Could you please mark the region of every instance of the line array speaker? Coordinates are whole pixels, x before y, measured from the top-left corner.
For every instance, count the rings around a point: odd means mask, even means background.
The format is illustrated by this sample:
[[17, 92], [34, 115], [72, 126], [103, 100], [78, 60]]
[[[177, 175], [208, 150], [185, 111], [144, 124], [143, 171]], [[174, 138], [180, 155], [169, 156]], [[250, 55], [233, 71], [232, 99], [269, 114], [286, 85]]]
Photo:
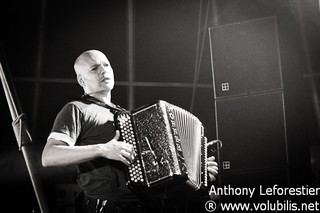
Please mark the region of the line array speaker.
[[[237, 183], [233, 178], [244, 177], [243, 181], [248, 184], [253, 183], [258, 175], [247, 175], [251, 172], [260, 171], [261, 174], [280, 169], [281, 174], [288, 174], [287, 170], [288, 164], [288, 158], [284, 101], [281, 68], [276, 19], [275, 17], [268, 17], [209, 28], [213, 83], [215, 112], [216, 137], [223, 142], [223, 147], [218, 153], [218, 159], [221, 172], [220, 179], [222, 184]], [[271, 181], [277, 182], [277, 178], [267, 178]], [[269, 174], [277, 174], [280, 172], [272, 172]]]

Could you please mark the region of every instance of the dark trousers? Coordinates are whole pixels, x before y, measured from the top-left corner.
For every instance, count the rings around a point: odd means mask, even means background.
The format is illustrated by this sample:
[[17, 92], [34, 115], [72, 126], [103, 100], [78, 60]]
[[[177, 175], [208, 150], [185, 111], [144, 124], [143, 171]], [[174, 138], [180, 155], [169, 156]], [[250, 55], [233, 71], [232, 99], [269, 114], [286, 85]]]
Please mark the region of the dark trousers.
[[77, 213], [151, 213], [179, 213], [179, 206], [174, 205], [162, 204], [158, 203], [138, 202], [125, 202], [106, 200], [92, 199], [84, 196], [82, 206], [82, 210], [77, 211]]
[[94, 199], [86, 198], [84, 205], [85, 212], [88, 213], [130, 213], [128, 212], [137, 213], [142, 213], [142, 211], [140, 203], [132, 202], [133, 203], [127, 202], [121, 202], [105, 200]]

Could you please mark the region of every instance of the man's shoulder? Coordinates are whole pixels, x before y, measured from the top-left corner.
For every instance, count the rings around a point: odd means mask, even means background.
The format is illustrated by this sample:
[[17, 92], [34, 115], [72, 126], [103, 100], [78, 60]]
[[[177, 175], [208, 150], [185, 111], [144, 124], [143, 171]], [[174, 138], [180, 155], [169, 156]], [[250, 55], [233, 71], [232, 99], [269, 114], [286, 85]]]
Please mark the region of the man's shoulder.
[[110, 111], [106, 108], [98, 104], [96, 104], [90, 101], [82, 99], [78, 99], [80, 100], [73, 100], [66, 103], [65, 108], [81, 111], [82, 113], [86, 113], [90, 112], [92, 114], [96, 114], [101, 112]]
[[78, 99], [74, 99], [67, 101], [63, 107], [62, 106], [62, 110], [64, 110], [77, 109], [82, 110], [88, 107], [91, 104], [88, 102], [86, 102], [82, 100], [80, 98]]

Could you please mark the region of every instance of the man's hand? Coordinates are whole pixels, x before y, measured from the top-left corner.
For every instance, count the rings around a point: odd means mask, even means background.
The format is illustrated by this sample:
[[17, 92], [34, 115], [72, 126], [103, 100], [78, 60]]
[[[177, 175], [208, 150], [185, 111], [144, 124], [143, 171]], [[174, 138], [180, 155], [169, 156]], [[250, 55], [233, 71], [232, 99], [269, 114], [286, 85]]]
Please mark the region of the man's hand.
[[215, 163], [215, 158], [216, 157], [212, 156], [208, 158], [207, 159], [207, 167], [209, 175], [209, 179], [210, 181], [214, 181], [216, 180], [216, 176], [218, 173], [218, 165], [216, 161]]
[[110, 141], [104, 144], [100, 144], [99, 146], [101, 150], [101, 156], [110, 159], [120, 161], [124, 163], [128, 166], [132, 163], [135, 158], [136, 154], [132, 145], [122, 141], [119, 141], [120, 133], [119, 131], [116, 131], [116, 134], [114, 138]]

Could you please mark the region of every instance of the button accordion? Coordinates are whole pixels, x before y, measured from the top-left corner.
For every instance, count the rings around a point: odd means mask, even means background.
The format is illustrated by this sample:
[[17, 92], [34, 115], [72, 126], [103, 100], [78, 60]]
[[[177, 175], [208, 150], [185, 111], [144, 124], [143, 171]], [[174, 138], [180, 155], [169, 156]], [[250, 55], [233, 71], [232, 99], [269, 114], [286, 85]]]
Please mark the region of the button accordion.
[[204, 135], [204, 127], [198, 118], [189, 112], [179, 107], [161, 100], [151, 104], [140, 108], [131, 112], [118, 112], [115, 116], [115, 121], [116, 127], [120, 132], [122, 140], [133, 145], [137, 156], [133, 162], [128, 168], [128, 184], [134, 186], [143, 186], [149, 188], [156, 185], [160, 185], [163, 183], [175, 183], [173, 185], [186, 185], [193, 190], [196, 190], [203, 186], [207, 186], [207, 141]]

